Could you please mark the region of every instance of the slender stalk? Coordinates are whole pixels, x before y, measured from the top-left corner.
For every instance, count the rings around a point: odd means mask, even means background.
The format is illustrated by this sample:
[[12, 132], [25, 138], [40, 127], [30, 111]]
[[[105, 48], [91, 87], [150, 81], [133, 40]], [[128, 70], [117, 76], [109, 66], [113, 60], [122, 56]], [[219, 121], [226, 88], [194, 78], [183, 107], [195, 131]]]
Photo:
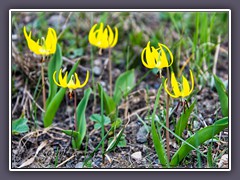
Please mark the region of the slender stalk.
[[109, 88], [110, 93], [110, 97], [112, 97], [112, 69], [111, 54], [111, 48], [109, 48], [108, 58], [109, 62], [108, 63], [109, 67], [108, 65], [109, 71], [109, 82], [110, 90]]
[[76, 111], [77, 107], [77, 104], [76, 91], [74, 91], [74, 105], [75, 115], [75, 119], [74, 123], [75, 131], [77, 131], [77, 109]]
[[42, 84], [43, 92], [42, 90], [43, 100], [43, 109], [46, 110], [46, 92], [45, 87], [44, 72], [44, 67], [45, 57], [43, 56], [41, 64], [41, 72], [42, 80]]
[[[90, 52], [91, 65], [92, 75], [92, 81], [91, 79], [93, 89], [94, 99], [92, 110], [92, 114], [94, 114], [97, 102], [96, 95], [96, 90], [95, 79], [93, 70], [94, 66], [93, 60], [94, 61], [93, 51], [93, 47], [91, 45]], [[91, 14], [91, 27], [93, 24], [93, 11]]]
[[[103, 91], [101, 91], [101, 136], [102, 140], [104, 137], [105, 132], [104, 131], [104, 123], [103, 108]], [[105, 161], [104, 151], [105, 153], [104, 142], [105, 141], [102, 141], [102, 155], [103, 165]]]
[[[167, 97], [166, 98], [166, 126], [169, 130], [169, 112], [170, 96], [167, 94], [169, 93], [166, 93]], [[166, 142], [167, 152], [168, 162], [170, 159], [170, 154], [169, 139], [169, 132], [166, 128]], [[169, 68], [167, 68], [167, 75], [168, 81], [167, 86], [168, 86], [167, 88], [171, 87], [170, 86], [170, 77]]]

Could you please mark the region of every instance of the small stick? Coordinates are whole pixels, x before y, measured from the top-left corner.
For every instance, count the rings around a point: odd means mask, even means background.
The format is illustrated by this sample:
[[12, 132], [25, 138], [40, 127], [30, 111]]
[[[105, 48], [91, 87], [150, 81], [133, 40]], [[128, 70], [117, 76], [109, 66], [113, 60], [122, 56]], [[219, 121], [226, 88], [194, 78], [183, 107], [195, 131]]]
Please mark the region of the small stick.
[[58, 168], [70, 160], [75, 157], [75, 154], [73, 154], [73, 155], [61, 163], [57, 166], [55, 167]]

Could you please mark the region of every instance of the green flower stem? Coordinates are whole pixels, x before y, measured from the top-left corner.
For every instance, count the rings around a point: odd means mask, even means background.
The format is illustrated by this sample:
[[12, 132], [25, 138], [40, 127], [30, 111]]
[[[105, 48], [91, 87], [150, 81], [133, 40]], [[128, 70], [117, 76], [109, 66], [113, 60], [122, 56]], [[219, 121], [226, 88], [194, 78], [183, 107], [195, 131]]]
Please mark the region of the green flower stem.
[[110, 97], [112, 97], [112, 69], [111, 54], [111, 48], [109, 48], [108, 57], [109, 62], [108, 63], [109, 67], [108, 65], [109, 71], [109, 82], [110, 90], [109, 88], [110, 93]]
[[77, 100], [76, 96], [77, 98], [76, 91], [74, 91], [74, 102], [75, 116], [75, 122], [74, 120], [75, 131], [77, 131], [77, 110], [76, 112], [77, 108]]
[[[94, 59], [93, 52], [93, 48], [91, 45], [90, 52], [91, 65], [92, 75], [92, 81], [91, 79], [93, 91], [94, 96], [94, 100], [92, 110], [92, 114], [96, 113], [95, 112], [95, 108], [97, 103], [96, 94], [97, 93], [95, 82], [94, 71], [93, 73], [94, 61], [93, 63]], [[93, 26], [93, 11], [91, 14], [91, 26]]]
[[43, 92], [42, 90], [43, 100], [43, 109], [46, 110], [46, 92], [45, 87], [44, 72], [44, 68], [45, 56], [43, 56], [41, 63], [41, 72], [42, 80], [42, 84]]
[[[167, 94], [169, 93], [166, 93], [167, 97], [166, 98], [166, 126], [169, 130], [169, 112], [170, 96]], [[166, 142], [167, 152], [168, 162], [170, 159], [170, 154], [169, 139], [169, 132], [166, 128]], [[169, 68], [167, 68], [167, 77], [168, 81], [167, 85], [168, 87], [166, 88], [170, 87], [170, 77]]]
[[[103, 107], [104, 109], [103, 104], [103, 91], [101, 91], [101, 135], [102, 139], [103, 139], [105, 135], [104, 135], [105, 133], [104, 130], [105, 132], [104, 127], [104, 122]], [[104, 156], [105, 150], [104, 145], [104, 141], [102, 141], [102, 160], [104, 165], [105, 159], [105, 154]]]

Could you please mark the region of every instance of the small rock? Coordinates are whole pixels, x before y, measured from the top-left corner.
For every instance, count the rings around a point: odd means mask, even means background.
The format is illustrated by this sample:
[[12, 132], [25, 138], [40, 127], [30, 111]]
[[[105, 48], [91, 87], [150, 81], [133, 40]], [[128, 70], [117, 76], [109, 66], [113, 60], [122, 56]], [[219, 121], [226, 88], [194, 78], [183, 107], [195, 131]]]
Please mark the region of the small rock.
[[228, 168], [228, 154], [224, 154], [221, 158], [219, 162], [220, 163], [216, 163], [218, 164], [218, 168]]
[[106, 83], [104, 81], [100, 81], [100, 83], [102, 87], [106, 87]]
[[101, 68], [97, 66], [95, 66], [94, 68], [93, 66], [93, 71], [95, 75], [99, 76], [101, 73]]
[[139, 143], [143, 143], [147, 142], [147, 139], [148, 133], [145, 127], [143, 125], [138, 131], [136, 137], [136, 141]]
[[199, 129], [201, 124], [200, 122], [196, 121], [194, 121], [193, 124], [194, 129]]
[[57, 27], [58, 23], [60, 24], [58, 25], [62, 25], [65, 21], [65, 17], [58, 15], [52, 15], [49, 19], [49, 24], [53, 25], [53, 26]]
[[84, 163], [82, 162], [80, 162], [76, 164], [75, 167], [76, 168], [83, 168]]
[[121, 73], [120, 69], [115, 68], [113, 71], [114, 76], [117, 77], [121, 74]]
[[137, 161], [141, 161], [142, 159], [142, 155], [141, 151], [140, 151], [133, 153], [131, 156], [131, 158], [135, 159]]
[[72, 114], [74, 110], [74, 108], [70, 106], [67, 106], [66, 111], [67, 113]]
[[102, 66], [102, 62], [101, 59], [96, 59], [95, 61], [94, 59], [94, 65], [96, 66], [100, 66], [98, 67]]
[[209, 125], [213, 124], [213, 122], [212, 118], [208, 118], [206, 121], [207, 124]]

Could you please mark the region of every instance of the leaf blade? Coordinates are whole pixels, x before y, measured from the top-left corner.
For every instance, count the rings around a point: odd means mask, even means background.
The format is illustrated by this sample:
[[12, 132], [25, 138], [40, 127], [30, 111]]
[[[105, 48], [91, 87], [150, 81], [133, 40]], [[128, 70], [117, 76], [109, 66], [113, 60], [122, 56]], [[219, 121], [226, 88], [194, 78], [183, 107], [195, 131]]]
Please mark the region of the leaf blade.
[[[228, 116], [217, 121], [212, 125], [204, 128], [200, 130], [191, 137], [186, 140], [186, 142], [187, 142], [195, 147], [202, 144], [203, 143], [207, 140], [212, 138], [214, 136], [220, 132], [224, 129], [228, 127]], [[185, 143], [182, 144], [182, 145], [174, 155], [170, 163], [171, 166], [176, 166], [193, 148], [188, 145]], [[196, 144], [197, 141], [197, 145]], [[199, 139], [196, 139], [197, 138]]]
[[218, 93], [221, 106], [221, 110], [224, 117], [228, 116], [228, 96], [226, 92], [226, 90], [223, 83], [222, 82], [216, 75], [214, 75], [214, 79], [215, 85], [216, 88]]
[[[46, 110], [43, 121], [44, 121], [44, 127], [50, 127], [48, 126], [52, 125], [53, 119], [61, 103], [66, 91], [66, 88], [61, 88], [56, 94], [53, 98], [49, 104], [47, 109]], [[77, 61], [74, 65], [69, 73], [67, 80], [69, 81], [71, 77], [71, 76], [76, 70], [80, 61]]]

